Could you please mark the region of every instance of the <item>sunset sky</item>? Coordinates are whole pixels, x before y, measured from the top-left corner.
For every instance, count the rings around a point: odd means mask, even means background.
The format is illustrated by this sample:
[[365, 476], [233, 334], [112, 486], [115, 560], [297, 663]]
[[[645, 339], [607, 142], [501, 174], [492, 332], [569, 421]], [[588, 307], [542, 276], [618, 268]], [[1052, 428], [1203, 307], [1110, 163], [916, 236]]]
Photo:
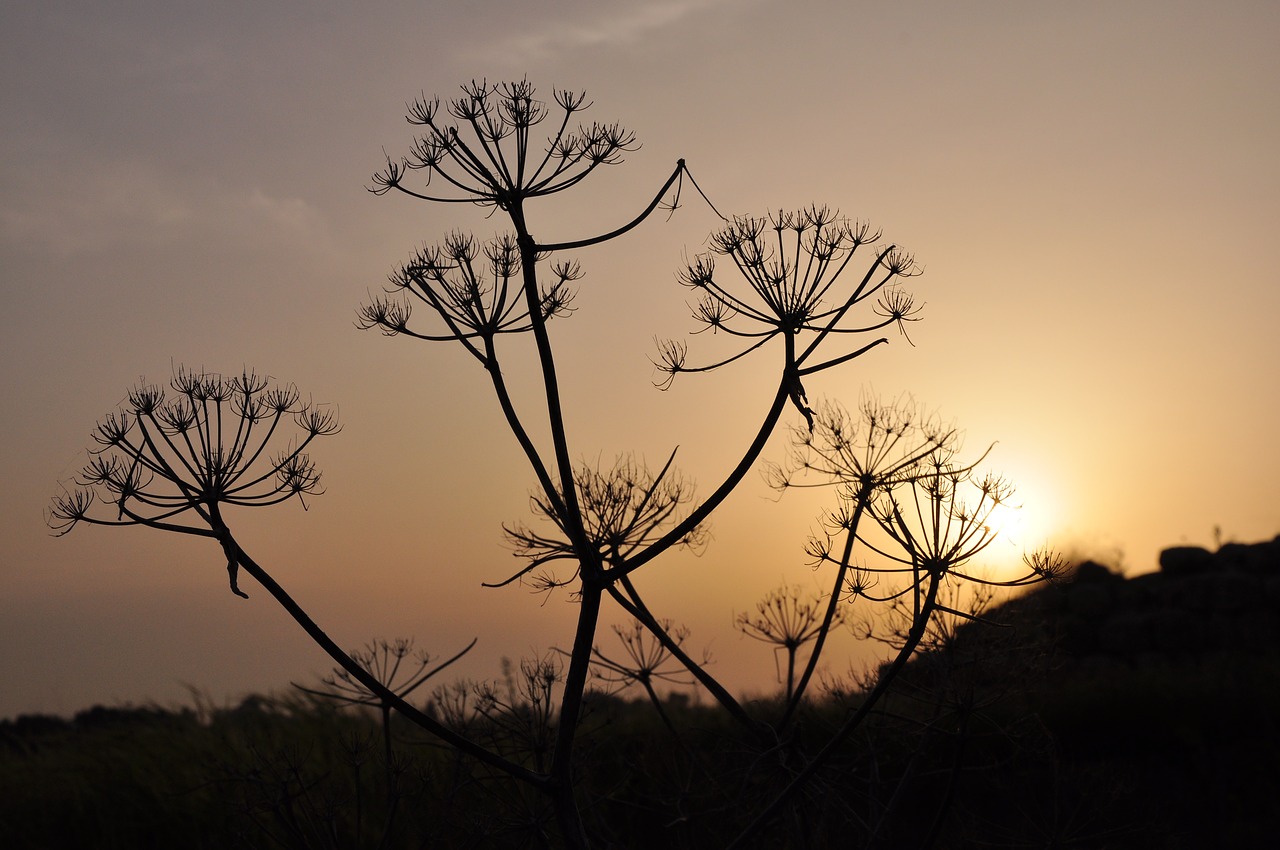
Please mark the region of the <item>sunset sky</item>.
[[[259, 587], [233, 597], [216, 544], [138, 529], [81, 528], [55, 539], [44, 522], [50, 498], [87, 462], [91, 428], [142, 378], [164, 382], [178, 364], [231, 373], [251, 366], [340, 409], [344, 430], [316, 447], [328, 491], [304, 511], [294, 502], [232, 521], [243, 542], [345, 647], [402, 635], [441, 655], [481, 638], [464, 674], [497, 676], [499, 660], [569, 645], [573, 610], [566, 597], [479, 587], [516, 569], [500, 524], [527, 519], [532, 476], [503, 422], [483, 372], [461, 349], [357, 331], [354, 312], [416, 248], [459, 228], [491, 237], [501, 223], [472, 206], [438, 206], [366, 192], [371, 174], [413, 142], [404, 104], [421, 94], [451, 97], [470, 79], [529, 79], [548, 100], [553, 88], [586, 89], [594, 105], [583, 119], [622, 122], [643, 146], [575, 191], [530, 207], [530, 230], [544, 242], [587, 236], [631, 219], [682, 159], [720, 211], [758, 214], [820, 202], [872, 223], [914, 254], [925, 273], [911, 282], [925, 320], [858, 361], [812, 380], [809, 394], [855, 405], [861, 392], [911, 397], [965, 430], [967, 447], [1018, 485], [1016, 539], [990, 550], [993, 571], [1045, 542], [1145, 573], [1165, 545], [1264, 540], [1279, 533], [1280, 311], [1280, 6], [1272, 2], [837, 2], [741, 0], [494, 2], [73, 2], [0, 5], [0, 284], [3, 288], [0, 429], [0, 717], [38, 711], [67, 713], [97, 703], [183, 702], [189, 685], [219, 701], [308, 681], [331, 665]], [[736, 460], [772, 396], [776, 357], [759, 356], [709, 376], [681, 376], [666, 394], [653, 387], [654, 336], [681, 338], [695, 327], [676, 273], [718, 223], [690, 194], [674, 217], [656, 216], [625, 239], [583, 252], [576, 312], [556, 333], [575, 455], [592, 460], [634, 451], [659, 465], [677, 444], [680, 468], [706, 495]], [[705, 554], [664, 556], [636, 575], [658, 613], [687, 624], [735, 690], [773, 688], [773, 657], [731, 629], [732, 618], [782, 581], [818, 588], [802, 549], [825, 499], [812, 493], [777, 498], [755, 473], [715, 519]], [[861, 657], [849, 641], [829, 661], [834, 674]], [[765, 457], [782, 458], [781, 434]]]

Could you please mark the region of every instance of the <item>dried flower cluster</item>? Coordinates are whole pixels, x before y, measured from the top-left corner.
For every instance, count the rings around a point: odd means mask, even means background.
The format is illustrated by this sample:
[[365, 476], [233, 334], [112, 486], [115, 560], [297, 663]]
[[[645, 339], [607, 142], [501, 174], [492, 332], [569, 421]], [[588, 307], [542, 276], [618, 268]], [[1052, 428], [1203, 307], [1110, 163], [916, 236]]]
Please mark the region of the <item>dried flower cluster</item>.
[[[178, 370], [167, 390], [155, 385], [142, 385], [130, 391], [124, 409], [107, 415], [95, 428], [93, 458], [77, 477], [78, 488], [55, 497], [49, 523], [61, 535], [80, 523], [103, 525], [143, 525], [159, 529], [220, 538], [225, 531], [222, 507], [263, 507], [296, 498], [322, 493], [321, 476], [306, 449], [315, 438], [334, 434], [340, 429], [334, 411], [304, 402], [294, 386], [273, 387], [267, 379], [248, 370], [230, 378], [203, 371]], [[236, 584], [235, 564], [230, 563], [232, 589], [242, 596]]]

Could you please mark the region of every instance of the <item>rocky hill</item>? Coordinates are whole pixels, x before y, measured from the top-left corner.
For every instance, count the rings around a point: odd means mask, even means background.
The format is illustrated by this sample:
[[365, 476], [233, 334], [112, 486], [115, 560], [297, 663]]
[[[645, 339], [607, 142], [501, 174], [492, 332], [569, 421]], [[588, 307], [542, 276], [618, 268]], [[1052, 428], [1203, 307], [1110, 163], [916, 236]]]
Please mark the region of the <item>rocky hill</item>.
[[1280, 647], [1280, 538], [1253, 544], [1230, 543], [1213, 552], [1203, 548], [1183, 546], [1165, 549], [1159, 556], [1160, 571], [1126, 578], [1090, 561], [1078, 567], [1072, 581], [1062, 587], [1044, 591], [1045, 613], [1055, 619], [1061, 639], [1060, 650], [1066, 657], [1079, 662], [1102, 659], [1156, 662], [1225, 653], [1274, 654]]
[[[1012, 628], [994, 630], [977, 623], [962, 628], [977, 656], [1002, 647], [1008, 658], [1026, 655], [1015, 667], [988, 664], [987, 683], [1000, 685], [1011, 698], [1010, 713], [1036, 716], [1047, 734], [1049, 757], [1024, 773], [1013, 773], [1008, 793], [1016, 797], [1028, 785], [1054, 783], [1054, 847], [1271, 847], [1274, 803], [1280, 793], [1280, 538], [1251, 544], [1227, 544], [1215, 551], [1181, 545], [1161, 552], [1159, 571], [1127, 578], [1095, 562], [1081, 563], [1068, 580], [997, 607], [990, 618]], [[1030, 799], [1016, 805], [1035, 808]]]

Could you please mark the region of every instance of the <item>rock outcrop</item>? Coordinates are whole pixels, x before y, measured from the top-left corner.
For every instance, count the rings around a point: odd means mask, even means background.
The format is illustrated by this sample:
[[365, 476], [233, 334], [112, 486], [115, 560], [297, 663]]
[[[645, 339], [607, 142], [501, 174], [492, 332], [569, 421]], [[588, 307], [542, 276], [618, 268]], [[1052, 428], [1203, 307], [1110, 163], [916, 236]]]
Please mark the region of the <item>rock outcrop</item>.
[[1228, 543], [1215, 552], [1199, 547], [1182, 546], [1167, 548], [1159, 554], [1160, 571], [1126, 578], [1092, 561], [1079, 566], [1072, 580], [1059, 588], [1042, 591], [1046, 612], [1056, 624], [1062, 653], [1076, 659], [1098, 656], [1130, 659], [1226, 652], [1249, 654], [1270, 653], [1280, 649], [1280, 536], [1273, 540], [1252, 544]]

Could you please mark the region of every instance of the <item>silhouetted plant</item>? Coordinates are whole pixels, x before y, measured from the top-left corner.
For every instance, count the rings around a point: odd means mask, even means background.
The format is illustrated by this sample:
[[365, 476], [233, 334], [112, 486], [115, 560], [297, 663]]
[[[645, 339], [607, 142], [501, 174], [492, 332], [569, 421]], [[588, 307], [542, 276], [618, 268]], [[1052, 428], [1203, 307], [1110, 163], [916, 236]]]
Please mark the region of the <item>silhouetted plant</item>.
[[[996, 539], [989, 518], [1012, 497], [1012, 487], [1000, 477], [976, 472], [986, 452], [973, 464], [956, 460], [957, 432], [900, 406], [887, 408], [874, 401], [864, 401], [861, 432], [838, 406], [825, 408], [808, 431], [797, 435], [798, 450], [789, 467], [772, 469], [771, 476], [780, 487], [829, 485], [835, 488], [838, 507], [827, 515], [828, 533], [811, 541], [807, 550], [817, 565], [834, 564], [838, 583], [832, 594], [833, 604], [840, 599], [894, 605], [905, 621], [894, 648], [896, 652], [855, 709], [784, 790], [735, 841], [733, 847], [750, 838], [813, 776], [832, 753], [865, 721], [924, 640], [938, 616], [972, 616], [946, 603], [946, 590], [958, 584], [1015, 587], [1046, 579], [1061, 565], [1051, 553], [1026, 557], [1027, 573], [1016, 579], [997, 581], [965, 568]], [[812, 485], [798, 484], [797, 471], [816, 474], [820, 479]], [[855, 566], [852, 557], [857, 544], [871, 555]], [[798, 701], [793, 694], [785, 723]], [[871, 534], [866, 519], [879, 534]]]
[[[703, 296], [693, 315], [703, 327], [742, 339], [745, 348], [723, 359], [699, 366], [688, 366], [686, 345], [669, 341], [660, 344], [659, 365], [668, 377], [660, 386], [667, 386], [680, 373], [707, 372], [737, 360], [779, 337], [784, 341], [783, 390], [812, 427], [813, 419], [801, 378], [850, 361], [886, 339], [879, 339], [853, 351], [824, 360], [816, 360], [818, 350], [830, 335], [865, 334], [918, 319], [919, 310], [911, 296], [895, 284], [919, 272], [912, 257], [895, 246], [877, 248], [866, 270], [846, 287], [841, 280], [859, 248], [877, 242], [881, 235], [864, 222], [850, 222], [828, 207], [812, 207], [795, 212], [782, 212], [763, 218], [740, 215], [711, 237], [711, 252], [699, 256], [681, 273], [681, 283]], [[864, 324], [846, 323], [850, 310], [874, 298], [874, 318]], [[727, 282], [716, 274], [715, 256], [729, 258], [735, 271]]]
[[[389, 691], [402, 701], [433, 677], [456, 662], [476, 645], [476, 639], [450, 658], [433, 664], [430, 655], [424, 650], [415, 651], [413, 638], [399, 638], [391, 642], [384, 639], [372, 641], [361, 650], [352, 651], [349, 656], [359, 666], [370, 673], [384, 688], [384, 692], [375, 693], [354, 677], [349, 670], [339, 667], [321, 680], [322, 688], [309, 688], [295, 683], [294, 687], [304, 693], [343, 705], [374, 707], [378, 710], [383, 737], [384, 764], [389, 788], [393, 769], [393, 756], [391, 718], [393, 703], [382, 694]], [[412, 659], [406, 668], [406, 658]]]
[[552, 654], [542, 658], [521, 659], [517, 667], [508, 659], [502, 659], [504, 687], [501, 691], [488, 681], [477, 686], [476, 712], [489, 722], [489, 733], [496, 748], [521, 761], [528, 761], [536, 771], [545, 771], [556, 737], [555, 692], [562, 679], [562, 666], [557, 656]]
[[[217, 539], [225, 551], [232, 592], [245, 597], [236, 582], [241, 561], [222, 512], [225, 507], [261, 507], [279, 503], [296, 496], [305, 507], [304, 496], [321, 494], [320, 474], [305, 450], [315, 438], [335, 434], [339, 429], [335, 412], [301, 401], [299, 391], [292, 386], [272, 387], [267, 379], [248, 370], [229, 379], [206, 371], [178, 370], [170, 383], [172, 397], [162, 387], [142, 384], [129, 392], [124, 408], [101, 419], [92, 435], [98, 447], [78, 478], [79, 489], [54, 498], [50, 524], [62, 535], [78, 524], [137, 525]], [[290, 422], [303, 434], [284, 441], [282, 433]], [[273, 443], [278, 447], [273, 455], [267, 450]]]
[[[946, 582], [983, 581], [964, 566], [992, 542], [989, 513], [1009, 496], [1007, 485], [954, 460], [955, 432], [905, 406], [865, 405], [858, 421], [833, 405], [811, 405], [804, 380], [850, 362], [889, 340], [877, 333], [920, 320], [920, 309], [903, 283], [920, 272], [912, 257], [871, 228], [824, 206], [727, 219], [706, 202], [723, 224], [711, 237], [709, 251], [686, 265], [679, 282], [701, 296], [692, 318], [733, 348], [692, 366], [685, 342], [659, 342], [656, 362], [664, 389], [681, 373], [708, 373], [770, 347], [777, 359], [758, 426], [706, 496], [698, 499], [669, 456], [657, 473], [627, 453], [608, 468], [574, 460], [549, 328], [573, 315], [574, 287], [584, 274], [571, 252], [622, 237], [660, 208], [675, 212], [686, 180], [706, 200], [681, 159], [642, 211], [615, 228], [563, 242], [534, 239], [529, 220], [534, 201], [572, 188], [637, 147], [634, 135], [615, 123], [573, 124], [589, 105], [584, 94], [558, 90], [544, 103], [527, 81], [492, 84], [472, 81], [451, 101], [421, 98], [409, 105], [408, 120], [420, 132], [403, 159], [388, 159], [369, 189], [435, 203], [474, 204], [504, 219], [510, 230], [485, 241], [456, 231], [417, 252], [391, 275], [386, 291], [359, 309], [357, 325], [393, 336], [458, 343], [479, 364], [536, 482], [530, 505], [543, 526], [509, 523], [504, 530], [524, 566], [489, 587], [527, 581], [540, 590], [568, 587], [577, 607], [573, 640], [563, 654], [526, 660], [508, 670], [506, 690], [490, 684], [437, 689], [425, 712], [407, 698], [436, 671], [425, 662], [400, 679], [409, 644], [375, 644], [363, 653], [345, 653], [237, 542], [222, 508], [263, 506], [320, 492], [320, 477], [304, 449], [338, 429], [335, 416], [247, 372], [235, 378], [179, 371], [172, 382], [176, 400], [149, 386], [131, 392], [126, 410], [106, 417], [95, 436], [101, 448], [75, 490], [55, 499], [50, 522], [60, 534], [80, 523], [135, 524], [215, 538], [224, 550], [234, 592], [241, 569], [258, 581], [339, 665], [323, 691], [332, 698], [379, 708], [384, 722], [384, 750], [391, 751], [389, 713], [394, 710], [456, 752], [459, 775], [478, 764], [474, 782], [523, 813], [510, 826], [530, 840], [588, 848], [592, 831], [579, 804], [575, 755], [591, 673], [639, 682], [661, 711], [652, 682], [678, 674], [658, 669], [669, 660], [679, 663], [746, 733], [739, 787], [752, 795], [727, 794], [706, 810], [723, 811], [746, 800], [756, 818], [739, 839], [748, 840], [791, 800], [882, 695], [886, 677], [816, 755], [783, 739], [846, 603], [905, 601], [915, 617], [890, 671], [902, 669], [935, 614], [952, 612], [937, 596]], [[798, 466], [773, 469], [780, 486], [834, 485], [838, 506], [828, 517], [829, 534], [808, 547], [816, 563], [836, 566], [824, 605], [780, 596], [739, 624], [755, 636], [779, 641], [789, 659], [782, 719], [758, 718], [682, 647], [688, 634], [652, 612], [633, 579], [637, 570], [673, 548], [705, 546], [706, 523], [759, 459], [789, 402], [806, 420], [796, 431]], [[630, 661], [613, 660], [596, 649], [606, 595], [639, 625], [618, 632]], [[537, 393], [512, 396], [503, 362], [518, 346], [537, 366]], [[272, 455], [265, 450], [291, 421], [301, 433]], [[799, 649], [808, 646], [808, 658], [796, 677]], [[786, 788], [774, 777], [761, 774], [782, 767]], [[516, 781], [502, 791], [495, 777]], [[802, 484], [799, 470], [819, 479]]]
[[[342, 651], [276, 581], [238, 544], [224, 514], [224, 508], [262, 507], [321, 493], [320, 474], [305, 450], [315, 438], [335, 434], [339, 429], [335, 412], [303, 402], [296, 387], [272, 387], [267, 379], [249, 371], [228, 379], [212, 372], [178, 369], [170, 383], [172, 397], [161, 387], [144, 384], [130, 391], [123, 410], [107, 415], [94, 430], [94, 457], [77, 478], [78, 489], [56, 496], [50, 511], [49, 524], [61, 535], [78, 525], [136, 525], [216, 539], [226, 557], [231, 589], [237, 596], [248, 597], [238, 586], [238, 571], [245, 570], [267, 590], [335, 661], [360, 685], [425, 728], [476, 757], [515, 771], [519, 769], [417, 710], [381, 682], [355, 658]], [[284, 432], [290, 422], [302, 433], [284, 442]], [[283, 442], [273, 455], [267, 447]]]
[[[617, 660], [605, 654], [598, 648], [593, 648], [594, 673], [597, 680], [622, 690], [633, 684], [639, 684], [666, 726], [678, 736], [679, 732], [671, 721], [655, 688], [655, 682], [684, 685], [692, 685], [693, 681], [685, 671], [666, 669], [674, 659], [669, 650], [637, 620], [628, 628], [616, 625], [611, 628], [622, 645], [626, 660]], [[665, 633], [679, 646], [690, 635], [686, 627], [673, 628], [669, 620], [661, 623]], [[704, 656], [704, 664], [710, 660]]]
[[779, 679], [785, 683], [784, 692], [787, 703], [791, 702], [795, 693], [795, 679], [796, 657], [801, 648], [818, 638], [824, 631], [843, 624], [843, 615], [838, 606], [830, 619], [824, 618], [820, 609], [821, 599], [806, 597], [800, 587], [788, 585], [772, 590], [757, 604], [754, 612], [744, 612], [735, 618], [735, 627], [746, 636], [774, 646], [776, 652], [783, 652], [786, 657], [785, 678], [779, 670]]
[[[574, 479], [580, 511], [581, 532], [603, 567], [625, 567], [628, 558], [661, 541], [665, 533], [679, 524], [681, 507], [692, 500], [692, 487], [671, 469], [674, 453], [656, 476], [644, 464], [630, 457], [622, 458], [608, 471], [582, 465], [577, 468]], [[547, 590], [574, 583], [579, 577], [576, 569], [571, 576], [557, 578], [546, 566], [560, 560], [578, 565], [579, 557], [566, 527], [553, 504], [542, 494], [533, 494], [531, 504], [535, 514], [555, 525], [556, 535], [540, 534], [521, 524], [506, 526], [505, 531], [518, 556], [528, 560], [528, 565], [504, 581], [485, 586], [501, 586], [524, 577], [536, 569], [544, 568], [533, 580], [534, 587]], [[698, 525], [687, 529], [675, 545], [696, 549], [706, 542], [705, 530]]]
[[860, 402], [858, 418], [837, 403], [829, 402], [820, 407], [808, 428], [793, 430], [794, 451], [786, 466], [771, 466], [768, 471], [772, 483], [781, 491], [796, 487], [837, 487], [838, 509], [827, 515], [827, 533], [811, 541], [807, 549], [815, 564], [833, 563], [836, 567], [816, 643], [789, 703], [784, 723], [794, 712], [809, 685], [842, 600], [855, 601], [869, 576], [858, 568], [853, 559], [858, 530], [872, 500], [880, 493], [912, 479], [924, 458], [937, 451], [949, 451], [956, 441], [957, 432], [905, 399], [887, 404], [868, 394]]

